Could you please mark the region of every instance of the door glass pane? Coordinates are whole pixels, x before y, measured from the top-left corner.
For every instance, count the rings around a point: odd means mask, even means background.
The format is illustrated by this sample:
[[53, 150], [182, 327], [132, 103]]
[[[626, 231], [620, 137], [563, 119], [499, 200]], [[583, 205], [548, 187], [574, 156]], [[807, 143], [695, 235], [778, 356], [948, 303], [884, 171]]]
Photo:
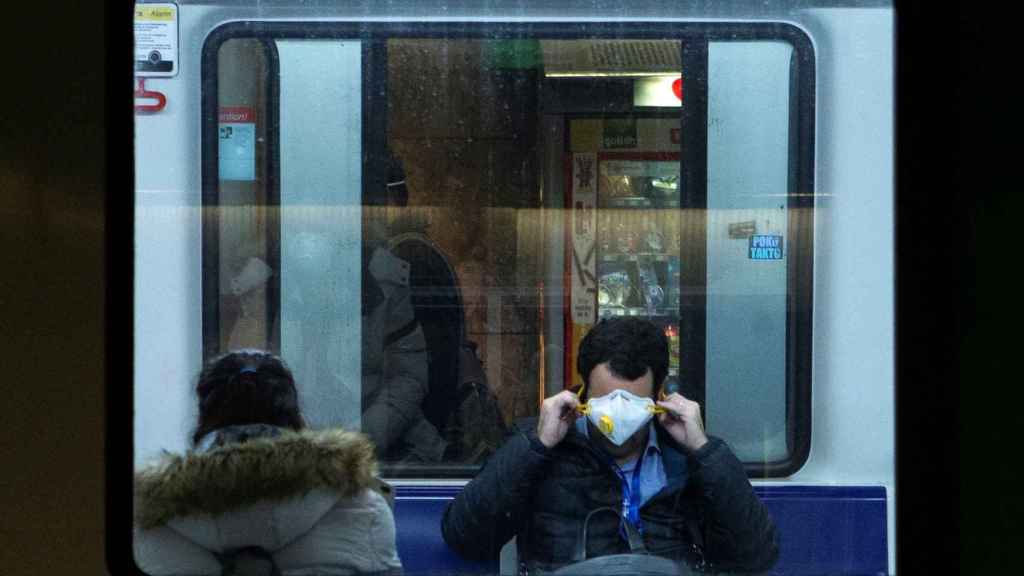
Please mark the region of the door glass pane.
[[360, 317], [362, 246], [362, 96], [361, 44], [357, 41], [325, 40], [277, 40], [280, 70], [281, 326], [281, 353], [296, 375], [304, 414], [311, 426], [343, 426], [359, 429], [362, 363], [360, 347], [362, 324]]
[[710, 42], [708, 52], [708, 166], [706, 414], [709, 431], [726, 439], [742, 460], [750, 462], [776, 462], [790, 454], [787, 442], [787, 253], [794, 248], [788, 229], [788, 194], [790, 190], [790, 61], [794, 52], [787, 42]]

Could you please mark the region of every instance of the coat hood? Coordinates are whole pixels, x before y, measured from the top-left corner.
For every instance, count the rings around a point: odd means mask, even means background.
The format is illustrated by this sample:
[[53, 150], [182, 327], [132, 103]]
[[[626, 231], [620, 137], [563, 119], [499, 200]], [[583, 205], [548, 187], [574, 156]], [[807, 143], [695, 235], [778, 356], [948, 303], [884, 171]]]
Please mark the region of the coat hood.
[[[373, 445], [362, 433], [339, 430], [305, 431], [297, 432], [285, 430], [272, 437], [256, 437], [240, 443], [229, 443], [204, 451], [189, 452], [184, 455], [166, 454], [157, 462], [137, 472], [135, 476], [135, 524], [142, 529], [153, 528], [184, 517], [212, 518], [249, 508], [300, 502], [308, 495], [321, 502], [325, 493], [335, 500], [354, 497], [369, 488], [380, 490]], [[316, 506], [316, 515], [323, 514], [332, 502]]]

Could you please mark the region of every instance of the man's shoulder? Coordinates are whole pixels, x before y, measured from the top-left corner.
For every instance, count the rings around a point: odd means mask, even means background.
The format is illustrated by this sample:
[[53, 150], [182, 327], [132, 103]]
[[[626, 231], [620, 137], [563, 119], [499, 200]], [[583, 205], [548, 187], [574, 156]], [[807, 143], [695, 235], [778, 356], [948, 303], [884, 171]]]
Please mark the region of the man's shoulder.
[[403, 287], [408, 287], [410, 280], [409, 263], [395, 255], [386, 248], [379, 247], [374, 250], [369, 263], [369, 270], [374, 279], [386, 286]]
[[[529, 416], [520, 418], [514, 421], [510, 427], [510, 432], [525, 435], [528, 439], [535, 436], [538, 423], [538, 416]], [[562, 446], [567, 440], [570, 443], [576, 443], [581, 441], [586, 442], [586, 438], [577, 432], [574, 427], [570, 427], [565, 439], [557, 446]]]
[[512, 422], [510, 429], [511, 432], [521, 433], [527, 435], [531, 431], [536, 430], [538, 420], [538, 416], [528, 416], [526, 417], [522, 417]]
[[[584, 452], [593, 452], [587, 438], [570, 426], [565, 438], [552, 448], [547, 449], [539, 448], [549, 457], [564, 463], [570, 461], [579, 463], [579, 459], [570, 456]], [[538, 416], [530, 416], [515, 420], [509, 427], [506, 443], [517, 437], [521, 437], [533, 445], [539, 444], [536, 433], [538, 421]]]

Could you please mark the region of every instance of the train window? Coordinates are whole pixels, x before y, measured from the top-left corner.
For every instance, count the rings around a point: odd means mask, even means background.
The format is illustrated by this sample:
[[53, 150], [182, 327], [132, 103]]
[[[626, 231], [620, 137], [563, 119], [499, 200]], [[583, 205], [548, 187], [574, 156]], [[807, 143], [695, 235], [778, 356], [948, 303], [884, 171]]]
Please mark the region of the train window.
[[469, 477], [500, 443], [506, 425], [536, 413], [541, 398], [577, 383], [574, 352], [585, 331], [604, 315], [634, 315], [649, 318], [664, 330], [671, 344], [670, 384], [703, 404], [708, 430], [731, 442], [753, 476], [789, 475], [804, 463], [809, 445], [810, 354], [814, 207], [811, 176], [813, 55], [804, 35], [781, 25], [573, 26], [366, 25], [249, 22], [225, 24], [208, 36], [203, 55], [203, 353], [207, 358], [237, 347], [263, 347], [281, 354], [296, 374], [310, 425], [362, 428], [375, 441], [387, 476]]

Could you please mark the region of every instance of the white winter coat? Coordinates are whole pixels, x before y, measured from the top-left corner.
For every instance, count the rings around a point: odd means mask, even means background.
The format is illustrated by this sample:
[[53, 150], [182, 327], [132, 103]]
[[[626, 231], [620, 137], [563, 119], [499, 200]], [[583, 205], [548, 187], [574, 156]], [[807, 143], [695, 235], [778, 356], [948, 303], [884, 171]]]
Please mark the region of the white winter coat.
[[134, 555], [138, 567], [152, 576], [177, 574], [220, 575], [223, 566], [217, 556], [236, 548], [258, 546], [270, 554], [283, 576], [400, 573], [402, 567], [396, 552], [394, 519], [389, 504], [390, 487], [375, 478], [376, 466], [373, 447], [363, 434], [338, 430], [296, 432], [258, 425], [245, 441], [217, 442], [210, 448], [179, 455], [165, 455], [161, 461], [136, 473]]

